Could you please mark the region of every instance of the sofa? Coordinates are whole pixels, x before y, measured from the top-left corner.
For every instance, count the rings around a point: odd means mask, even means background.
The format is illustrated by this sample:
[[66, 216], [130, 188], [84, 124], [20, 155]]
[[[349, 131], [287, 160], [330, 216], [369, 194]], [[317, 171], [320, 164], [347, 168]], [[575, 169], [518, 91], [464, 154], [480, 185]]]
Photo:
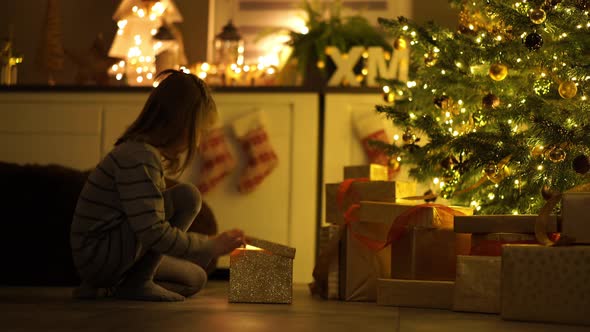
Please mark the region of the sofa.
[[[90, 171], [81, 171], [58, 165], [19, 164], [0, 162], [0, 187], [2, 191], [0, 202], [2, 217], [0, 232], [0, 285], [29, 286], [74, 286], [79, 284], [79, 278], [74, 267], [71, 255], [69, 239], [70, 226], [77, 199]], [[188, 231], [211, 235], [217, 234], [217, 222], [209, 206], [204, 201], [201, 211]], [[215, 271], [217, 262], [213, 261], [206, 269], [209, 274]], [[167, 187], [178, 183], [171, 179], [166, 179]]]

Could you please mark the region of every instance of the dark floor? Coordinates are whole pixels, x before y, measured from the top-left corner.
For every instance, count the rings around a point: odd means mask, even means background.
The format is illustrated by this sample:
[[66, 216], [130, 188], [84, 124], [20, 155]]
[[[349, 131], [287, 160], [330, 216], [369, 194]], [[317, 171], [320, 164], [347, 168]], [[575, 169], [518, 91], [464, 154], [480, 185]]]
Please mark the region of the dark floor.
[[294, 300], [292, 305], [242, 304], [228, 304], [227, 299], [227, 281], [211, 281], [199, 295], [178, 303], [154, 303], [123, 301], [108, 299], [93, 301], [75, 301], [70, 298], [71, 288], [38, 288], [0, 287], [0, 332], [41, 331], [134, 331], [143, 332], [160, 331], [164, 332], [185, 331], [223, 331], [256, 332], [277, 331], [281, 332], [300, 331], [344, 332], [377, 331], [465, 331], [476, 332], [499, 331], [590, 331], [590, 327], [581, 327], [504, 321], [497, 315], [458, 313], [442, 310], [433, 310], [387, 307], [378, 306], [372, 303], [357, 303], [319, 300], [311, 297], [305, 285], [295, 285], [294, 290]]

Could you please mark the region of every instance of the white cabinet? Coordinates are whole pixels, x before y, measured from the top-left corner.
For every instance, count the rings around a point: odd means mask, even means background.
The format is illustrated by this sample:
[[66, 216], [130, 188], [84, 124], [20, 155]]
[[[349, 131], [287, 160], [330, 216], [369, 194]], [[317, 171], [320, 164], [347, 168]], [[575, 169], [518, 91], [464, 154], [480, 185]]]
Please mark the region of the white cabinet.
[[[316, 198], [318, 162], [317, 154], [319, 138], [319, 99], [317, 93], [229, 93], [213, 93], [225, 127], [230, 148], [238, 162], [233, 172], [204, 197], [213, 210], [221, 230], [237, 227], [254, 236], [290, 245], [297, 249], [294, 265], [294, 282], [311, 282], [315, 253], [316, 219], [317, 202]], [[123, 93], [28, 93], [24, 92], [0, 93], [0, 161], [22, 163], [59, 164], [83, 170], [93, 168], [112, 147], [115, 141], [140, 112], [149, 93], [140, 91]], [[255, 110], [264, 111], [267, 118], [267, 129], [270, 141], [279, 159], [278, 165], [254, 192], [242, 194], [237, 191], [237, 182], [245, 168], [245, 157], [231, 130], [231, 123], [239, 117]], [[180, 179], [195, 183], [198, 176], [198, 159], [194, 164]], [[229, 260], [224, 256], [219, 263], [221, 267], [227, 267]]]

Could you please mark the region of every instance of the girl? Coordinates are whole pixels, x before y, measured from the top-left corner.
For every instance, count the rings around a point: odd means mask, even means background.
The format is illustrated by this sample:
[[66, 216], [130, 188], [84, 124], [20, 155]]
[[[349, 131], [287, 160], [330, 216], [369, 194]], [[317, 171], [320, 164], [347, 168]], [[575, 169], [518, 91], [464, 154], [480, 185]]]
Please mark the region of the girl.
[[75, 298], [96, 298], [100, 288], [112, 289], [115, 297], [136, 300], [161, 301], [179, 301], [199, 291], [205, 284], [207, 275], [203, 269], [211, 258], [229, 253], [243, 243], [243, 231], [235, 229], [212, 238], [186, 231], [201, 208], [200, 192], [191, 184], [180, 184], [165, 190], [164, 172], [177, 175], [186, 169], [195, 153], [203, 130], [212, 123], [216, 115], [215, 104], [205, 83], [196, 76], [175, 70], [164, 70], [155, 80], [165, 77], [150, 95], [140, 115], [116, 142], [115, 146], [90, 175], [78, 199], [71, 230], [71, 243], [74, 262], [82, 280], [82, 285], [73, 292]]

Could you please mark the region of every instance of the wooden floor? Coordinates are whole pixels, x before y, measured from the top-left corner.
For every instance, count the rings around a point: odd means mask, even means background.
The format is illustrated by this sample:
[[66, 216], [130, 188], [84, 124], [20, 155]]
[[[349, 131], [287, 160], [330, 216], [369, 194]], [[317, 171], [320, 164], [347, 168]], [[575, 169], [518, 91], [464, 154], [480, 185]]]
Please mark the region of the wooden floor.
[[57, 331], [128, 331], [150, 332], [211, 331], [268, 332], [313, 331], [331, 332], [388, 331], [398, 332], [423, 331], [475, 331], [479, 332], [496, 331], [590, 331], [589, 327], [527, 323], [504, 321], [497, 315], [458, 313], [442, 310], [431, 310], [377, 306], [371, 303], [356, 303], [320, 300], [311, 297], [305, 285], [295, 285], [294, 290], [294, 301], [292, 305], [233, 304], [227, 303], [227, 281], [213, 281], [197, 296], [178, 303], [158, 303], [136, 302], [105, 299], [94, 301], [77, 301], [70, 299], [71, 288], [24, 288], [0, 287], [0, 332]]

